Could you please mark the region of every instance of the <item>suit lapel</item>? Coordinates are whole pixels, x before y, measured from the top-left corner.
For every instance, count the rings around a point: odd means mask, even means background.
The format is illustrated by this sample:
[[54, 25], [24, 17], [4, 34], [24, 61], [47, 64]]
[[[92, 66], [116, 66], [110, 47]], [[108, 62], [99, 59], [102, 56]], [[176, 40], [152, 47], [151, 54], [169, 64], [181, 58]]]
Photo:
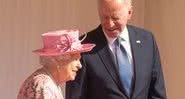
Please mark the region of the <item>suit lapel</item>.
[[111, 76], [114, 82], [117, 84], [121, 91], [123, 91], [123, 87], [121, 85], [121, 81], [120, 83], [119, 76], [117, 66], [113, 55], [110, 49], [109, 48], [108, 44], [107, 43], [106, 38], [103, 33], [101, 26], [99, 26], [99, 28], [97, 30], [96, 35], [97, 33], [96, 38], [98, 38], [96, 41], [99, 43], [96, 45], [98, 50], [99, 51], [97, 51], [100, 58], [102, 62], [103, 62], [106, 69]]
[[104, 64], [104, 65], [106, 68], [106, 69], [111, 76], [115, 83], [119, 86], [120, 90], [124, 91], [123, 90], [123, 89], [120, 82], [119, 78], [118, 74], [119, 76], [117, 69], [114, 59], [114, 56], [113, 56], [111, 51], [109, 50], [108, 45], [106, 46], [101, 50], [98, 52], [98, 54], [101, 60]]
[[129, 35], [130, 39], [132, 54], [133, 60], [134, 74], [133, 87], [132, 96], [136, 95], [134, 93], [139, 89], [139, 85], [137, 85], [139, 80], [140, 80], [141, 75], [142, 77], [141, 72], [143, 72], [142, 67], [143, 63], [142, 62], [142, 57], [140, 57], [144, 55], [142, 54], [144, 53], [142, 49], [142, 40], [140, 36], [138, 35], [136, 31], [134, 31], [134, 29], [129, 26], [128, 27]]

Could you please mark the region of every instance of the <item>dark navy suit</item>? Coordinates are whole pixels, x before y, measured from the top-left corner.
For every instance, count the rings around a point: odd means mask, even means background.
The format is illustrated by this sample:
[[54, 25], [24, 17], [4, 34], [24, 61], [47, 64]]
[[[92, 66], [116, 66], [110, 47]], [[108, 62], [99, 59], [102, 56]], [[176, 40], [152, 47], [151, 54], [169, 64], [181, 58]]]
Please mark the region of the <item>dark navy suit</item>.
[[82, 58], [81, 60], [83, 68], [79, 71], [75, 80], [67, 83], [66, 95], [66, 99], [166, 99], [166, 95], [163, 76], [158, 49], [154, 38], [152, 33], [136, 27], [128, 25], [127, 26], [129, 34], [132, 54], [133, 59], [134, 73], [134, 79], [132, 85], [132, 94], [130, 98], [125, 94], [125, 90], [121, 84], [120, 79], [118, 72], [117, 66], [111, 51], [110, 50], [107, 41], [100, 25], [98, 28], [92, 31], [87, 34], [87, 38], [82, 43], [95, 43], [96, 47], [92, 51], [82, 54]]

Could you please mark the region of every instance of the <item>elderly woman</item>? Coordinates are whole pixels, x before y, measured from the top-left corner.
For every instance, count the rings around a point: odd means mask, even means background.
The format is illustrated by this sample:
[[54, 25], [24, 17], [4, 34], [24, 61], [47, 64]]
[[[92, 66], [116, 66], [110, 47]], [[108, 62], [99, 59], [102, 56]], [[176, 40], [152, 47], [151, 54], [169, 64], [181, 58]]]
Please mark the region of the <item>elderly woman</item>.
[[40, 56], [40, 63], [42, 67], [34, 72], [31, 76], [26, 79], [21, 88], [18, 95], [18, 99], [64, 99], [64, 92], [62, 92], [62, 88], [66, 89], [65, 88], [65, 82], [67, 81], [74, 80], [77, 72], [81, 67], [80, 61], [80, 53], [89, 51], [96, 45], [92, 44], [81, 44], [81, 42], [78, 38], [79, 34], [79, 30], [64, 30], [60, 31], [50, 32], [42, 34], [44, 48], [33, 51], [36, 54]]

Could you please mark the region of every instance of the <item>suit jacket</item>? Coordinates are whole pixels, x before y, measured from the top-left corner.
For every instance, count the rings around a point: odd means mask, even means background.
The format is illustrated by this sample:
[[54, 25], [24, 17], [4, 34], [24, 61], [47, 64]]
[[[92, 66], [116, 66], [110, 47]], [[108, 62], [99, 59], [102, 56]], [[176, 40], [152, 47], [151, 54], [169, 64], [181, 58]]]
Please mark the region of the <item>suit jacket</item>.
[[134, 79], [132, 85], [132, 92], [131, 96], [127, 96], [123, 87], [121, 84], [118, 72], [117, 66], [115, 63], [113, 55], [108, 46], [107, 41], [100, 25], [98, 28], [92, 31], [87, 34], [87, 38], [82, 43], [95, 43], [96, 47], [92, 51], [82, 54], [82, 58], [81, 60], [83, 68], [79, 71], [75, 80], [67, 83], [66, 95], [66, 99], [166, 99], [166, 95], [164, 83], [162, 69], [158, 49], [155, 40], [153, 36], [150, 32], [144, 30], [133, 26], [127, 25], [129, 34], [133, 58], [134, 72]]

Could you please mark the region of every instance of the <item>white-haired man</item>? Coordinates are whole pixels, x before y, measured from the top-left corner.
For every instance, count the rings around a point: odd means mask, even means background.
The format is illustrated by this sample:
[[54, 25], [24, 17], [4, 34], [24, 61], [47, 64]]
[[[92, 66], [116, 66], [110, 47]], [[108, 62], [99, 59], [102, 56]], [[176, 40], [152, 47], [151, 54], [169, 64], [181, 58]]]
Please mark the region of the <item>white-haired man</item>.
[[92, 51], [82, 54], [82, 59], [81, 61], [83, 66], [78, 75], [75, 81], [68, 83], [67, 92], [67, 99], [166, 99], [166, 94], [161, 64], [158, 49], [154, 38], [151, 32], [146, 31], [142, 29], [129, 25], [127, 25], [127, 21], [131, 18], [132, 12], [132, 0], [98, 0], [98, 9], [101, 25], [97, 28], [91, 31], [87, 34], [87, 38], [82, 43], [95, 43], [96, 47]]

